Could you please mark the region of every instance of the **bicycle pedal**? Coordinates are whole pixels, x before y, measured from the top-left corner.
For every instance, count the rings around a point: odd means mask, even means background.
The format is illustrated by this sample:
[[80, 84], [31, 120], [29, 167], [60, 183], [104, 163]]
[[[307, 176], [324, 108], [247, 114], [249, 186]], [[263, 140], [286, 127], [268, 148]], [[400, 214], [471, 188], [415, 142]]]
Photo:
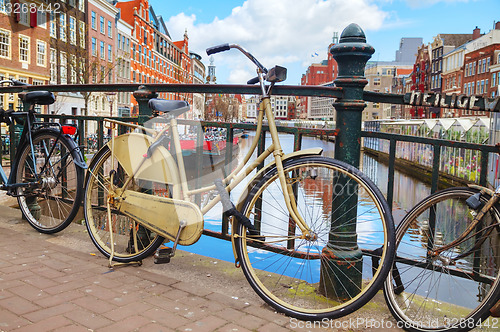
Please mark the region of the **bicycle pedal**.
[[157, 264], [164, 264], [169, 263], [171, 258], [173, 255], [173, 248], [164, 246], [160, 246], [156, 251], [154, 255], [154, 263]]

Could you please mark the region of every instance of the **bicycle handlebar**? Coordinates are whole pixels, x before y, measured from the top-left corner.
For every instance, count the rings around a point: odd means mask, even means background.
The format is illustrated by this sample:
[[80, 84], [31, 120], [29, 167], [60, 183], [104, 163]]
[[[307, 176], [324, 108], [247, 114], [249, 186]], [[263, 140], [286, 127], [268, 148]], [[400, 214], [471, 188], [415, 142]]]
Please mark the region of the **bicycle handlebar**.
[[238, 49], [241, 52], [248, 58], [259, 68], [261, 72], [267, 74], [268, 70], [250, 53], [244, 49], [244, 48], [237, 44], [229, 44], [225, 43], [227, 44], [222, 44], [217, 46], [211, 47], [206, 50], [208, 56], [217, 53], [226, 51], [232, 48]]
[[7, 83], [12, 86], [30, 86], [30, 84], [26, 83], [13, 79], [9, 79], [5, 80], [1, 80], [0, 82], [0, 85]]
[[207, 55], [211, 55], [217, 53], [226, 51], [230, 49], [230, 47], [228, 43], [224, 44], [223, 44], [208, 48], [207, 49], [206, 51]]

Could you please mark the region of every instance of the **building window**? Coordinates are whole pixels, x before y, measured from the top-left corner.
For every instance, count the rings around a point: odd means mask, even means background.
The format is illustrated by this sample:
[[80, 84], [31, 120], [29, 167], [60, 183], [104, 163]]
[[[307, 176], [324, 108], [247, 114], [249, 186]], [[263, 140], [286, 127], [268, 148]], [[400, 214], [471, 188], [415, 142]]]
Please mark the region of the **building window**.
[[20, 35], [19, 38], [19, 61], [22, 62], [29, 63], [29, 48], [30, 41], [29, 37], [24, 36]]
[[61, 84], [67, 84], [67, 56], [65, 52], [60, 52], [60, 78]]
[[117, 33], [118, 47], [118, 49], [122, 49], [120, 43], [121, 38], [121, 34], [119, 33]]
[[105, 34], [104, 19], [104, 17], [100, 16], [100, 32], [103, 34]]
[[77, 82], [77, 62], [76, 55], [72, 54], [70, 57], [70, 84], [76, 84]]
[[100, 55], [101, 59], [105, 59], [105, 43], [102, 41], [100, 41]]
[[492, 87], [496, 86], [496, 73], [493, 73], [492, 76]]
[[76, 45], [76, 20], [74, 17], [70, 17], [69, 20], [70, 41], [70, 42], [72, 45]]
[[50, 84], [57, 84], [57, 52], [55, 49], [51, 48], [50, 51]]
[[97, 56], [96, 43], [96, 38], [94, 37], [92, 37], [92, 54], [93, 56]]
[[91, 25], [92, 29], [96, 30], [96, 14], [93, 10], [91, 13]]
[[11, 37], [10, 31], [0, 29], [0, 58], [10, 58], [10, 51]]
[[108, 37], [111, 38], [112, 38], [112, 25], [111, 21], [108, 21]]
[[86, 40], [85, 26], [85, 22], [81, 21], [79, 23], [79, 30], [80, 46], [81, 48], [85, 48], [85, 44], [86, 44], [85, 40]]
[[42, 41], [38, 40], [37, 43], [37, 65], [40, 66], [46, 66], [46, 43]]
[[61, 41], [65, 42], [66, 40], [66, 17], [65, 13], [61, 13], [63, 12], [59, 13], [59, 32], [60, 36], [59, 37]]
[[108, 45], [108, 61], [110, 61], [111, 63], [112, 59], [112, 45]]
[[68, 2], [70, 6], [75, 7], [76, 3], [76, 0], [69, 0], [69, 2]]
[[37, 11], [37, 26], [42, 28], [46, 29], [47, 25], [47, 13], [44, 11]]
[[[19, 2], [20, 6], [18, 8], [19, 14], [18, 12], [19, 18], [19, 23], [25, 25], [29, 26], [30, 13], [29, 12], [29, 4], [25, 3]], [[15, 8], [17, 7], [13, 6], [13, 10], [15, 10]]]
[[83, 12], [85, 12], [85, 0], [79, 0], [79, 6], [78, 6], [80, 11]]

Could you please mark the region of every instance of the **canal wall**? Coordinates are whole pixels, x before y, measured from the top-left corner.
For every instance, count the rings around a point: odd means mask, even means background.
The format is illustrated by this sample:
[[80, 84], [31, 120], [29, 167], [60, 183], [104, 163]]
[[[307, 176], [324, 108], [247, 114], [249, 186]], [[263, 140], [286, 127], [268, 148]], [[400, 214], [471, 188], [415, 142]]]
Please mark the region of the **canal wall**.
[[[395, 169], [418, 180], [431, 185], [432, 173], [432, 167], [427, 166], [402, 158], [395, 158]], [[440, 170], [439, 175], [438, 189], [443, 189], [456, 186], [465, 186], [474, 182], [463, 179], [441, 171]], [[378, 162], [388, 165], [389, 163], [389, 157], [388, 153], [383, 152], [369, 148], [363, 147], [363, 152], [377, 159]]]

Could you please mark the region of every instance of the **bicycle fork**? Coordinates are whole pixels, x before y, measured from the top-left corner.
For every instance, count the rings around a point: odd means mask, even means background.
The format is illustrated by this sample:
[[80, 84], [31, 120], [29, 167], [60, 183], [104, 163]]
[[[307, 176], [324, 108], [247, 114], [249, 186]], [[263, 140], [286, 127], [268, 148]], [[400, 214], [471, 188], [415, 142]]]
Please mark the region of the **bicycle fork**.
[[283, 194], [286, 206], [290, 214], [290, 218], [296, 226], [298, 226], [302, 233], [301, 238], [312, 241], [316, 240], [317, 236], [316, 234], [312, 234], [306, 223], [301, 216], [298, 210], [292, 185], [288, 180], [288, 178], [284, 171], [283, 163], [282, 159], [283, 153], [279, 140], [278, 133], [269, 97], [265, 96], [262, 100], [262, 107], [265, 112], [268, 122], [269, 129], [275, 149], [273, 153], [275, 160], [276, 166], [281, 187], [283, 190]]

